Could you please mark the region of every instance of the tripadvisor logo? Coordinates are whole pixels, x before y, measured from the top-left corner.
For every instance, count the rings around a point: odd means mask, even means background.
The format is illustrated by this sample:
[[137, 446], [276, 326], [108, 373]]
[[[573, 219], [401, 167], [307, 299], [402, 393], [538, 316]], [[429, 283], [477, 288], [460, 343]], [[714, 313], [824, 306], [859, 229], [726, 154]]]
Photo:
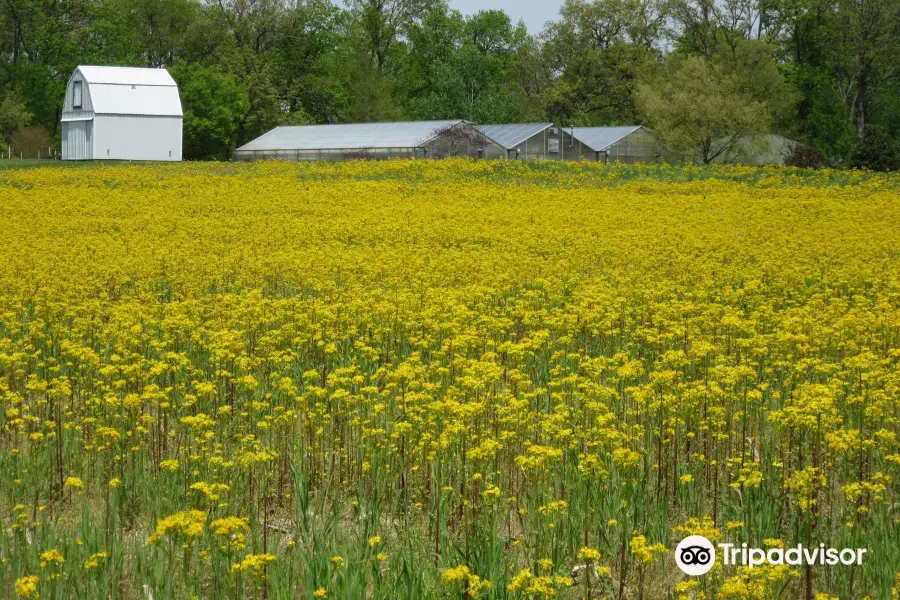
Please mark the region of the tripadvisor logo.
[[702, 575], [711, 570], [715, 563], [715, 549], [713, 545], [706, 537], [698, 535], [692, 535], [683, 539], [678, 545], [675, 550], [675, 560], [680, 569], [688, 575], [697, 576]]
[[[743, 566], [751, 568], [765, 564], [780, 565], [824, 565], [828, 566], [862, 564], [863, 556], [868, 550], [864, 548], [826, 548], [824, 543], [810, 549], [801, 544], [788, 548], [771, 548], [767, 550], [760, 548], [749, 548], [746, 543], [738, 545], [727, 543], [721, 543], [717, 545], [722, 551], [723, 564], [727, 566]], [[716, 564], [716, 549], [705, 536], [692, 535], [683, 539], [675, 549], [674, 557], [677, 565], [687, 575], [697, 576], [705, 574]]]

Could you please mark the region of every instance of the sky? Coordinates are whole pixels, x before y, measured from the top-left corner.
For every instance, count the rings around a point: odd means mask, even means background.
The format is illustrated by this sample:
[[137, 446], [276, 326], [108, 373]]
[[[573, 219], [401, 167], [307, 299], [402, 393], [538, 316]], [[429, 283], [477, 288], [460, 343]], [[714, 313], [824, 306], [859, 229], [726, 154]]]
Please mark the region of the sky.
[[502, 9], [509, 15], [514, 23], [521, 18], [525, 23], [530, 33], [535, 34], [539, 33], [547, 21], [557, 20], [562, 0], [449, 0], [448, 5], [466, 15], [473, 14], [480, 10]]

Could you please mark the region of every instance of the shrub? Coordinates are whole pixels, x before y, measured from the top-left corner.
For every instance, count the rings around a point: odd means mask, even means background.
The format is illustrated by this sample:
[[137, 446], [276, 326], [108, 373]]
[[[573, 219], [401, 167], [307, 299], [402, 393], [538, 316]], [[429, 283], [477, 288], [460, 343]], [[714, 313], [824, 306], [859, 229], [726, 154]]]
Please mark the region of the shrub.
[[795, 144], [785, 160], [785, 165], [807, 169], [816, 169], [821, 168], [824, 164], [824, 158], [820, 152], [814, 148], [801, 144]]
[[26, 126], [31, 118], [31, 114], [27, 110], [24, 104], [14, 92], [8, 92], [0, 104], [0, 140], [10, 140], [16, 131], [20, 128]]
[[33, 158], [40, 156], [44, 157], [48, 156], [53, 146], [53, 141], [48, 131], [42, 127], [34, 126], [21, 127], [16, 130], [11, 139], [12, 152], [14, 156], [20, 154], [24, 157]]
[[851, 165], [855, 168], [877, 171], [893, 171], [900, 170], [900, 148], [897, 143], [890, 135], [887, 130], [879, 126], [871, 125], [865, 129], [864, 137], [859, 141], [852, 157]]

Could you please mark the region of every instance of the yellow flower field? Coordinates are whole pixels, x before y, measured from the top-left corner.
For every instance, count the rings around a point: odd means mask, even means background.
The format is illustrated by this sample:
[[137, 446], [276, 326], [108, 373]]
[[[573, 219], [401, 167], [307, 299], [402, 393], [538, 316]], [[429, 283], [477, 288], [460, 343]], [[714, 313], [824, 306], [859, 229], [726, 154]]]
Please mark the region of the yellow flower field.
[[[891, 598], [900, 593], [900, 178], [850, 172], [453, 161], [82, 166], [0, 171], [0, 544], [1, 598], [450, 598], [676, 599]], [[672, 560], [676, 544], [691, 533], [738, 545], [868, 548], [862, 565], [736, 568], [719, 564], [705, 577], [685, 577]]]

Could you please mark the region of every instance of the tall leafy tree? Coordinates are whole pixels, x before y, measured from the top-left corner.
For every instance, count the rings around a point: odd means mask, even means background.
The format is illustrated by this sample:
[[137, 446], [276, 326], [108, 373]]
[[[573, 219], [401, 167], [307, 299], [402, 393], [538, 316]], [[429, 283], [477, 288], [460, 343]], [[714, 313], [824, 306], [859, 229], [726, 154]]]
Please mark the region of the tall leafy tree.
[[727, 72], [722, 66], [700, 56], [672, 59], [668, 70], [652, 84], [641, 84], [637, 93], [638, 106], [669, 152], [681, 160], [696, 161], [708, 164], [720, 158], [727, 158], [742, 138], [765, 130], [770, 116], [765, 103], [744, 89], [738, 77]]
[[543, 56], [550, 70], [556, 75], [545, 94], [547, 115], [552, 119], [567, 123], [597, 124], [635, 121], [634, 92], [638, 79], [653, 69], [660, 55], [665, 22], [668, 14], [668, 4], [662, 0], [566, 0], [561, 10], [561, 20], [549, 26], [544, 33]]
[[364, 45], [379, 73], [384, 72], [387, 67], [393, 49], [397, 45], [410, 25], [422, 17], [434, 4], [434, 0], [350, 0], [349, 4], [359, 24], [359, 30], [363, 35]]
[[485, 123], [520, 120], [523, 115], [522, 93], [515, 84], [518, 55], [528, 42], [529, 37], [523, 23], [515, 25], [503, 11], [480, 11], [465, 21], [459, 31], [459, 37], [452, 52], [431, 62], [428, 66], [422, 91], [411, 103], [411, 113], [418, 118], [462, 118]]
[[86, 0], [74, 0], [63, 2], [56, 0], [5, 0], [0, 6], [2, 15], [0, 40], [4, 45], [0, 52], [5, 59], [1, 66], [4, 75], [0, 79], [8, 89], [16, 90], [33, 117], [32, 124], [46, 128], [52, 135], [57, 131], [61, 108], [61, 100], [67, 79], [76, 64], [80, 52], [77, 43], [77, 35], [89, 22], [91, 4]]
[[900, 0], [836, 0], [830, 4], [825, 21], [825, 60], [831, 68], [840, 96], [848, 109], [849, 117], [855, 127], [859, 137], [863, 138], [872, 111], [878, 88], [900, 75], [900, 63], [897, 59], [897, 53], [900, 49]]
[[171, 73], [178, 84], [184, 113], [183, 134], [183, 155], [189, 159], [209, 159], [226, 160], [237, 143], [236, 136], [241, 120], [246, 113], [249, 103], [246, 90], [239, 85], [233, 76], [219, 72], [215, 68], [196, 63], [186, 63], [172, 68]]

